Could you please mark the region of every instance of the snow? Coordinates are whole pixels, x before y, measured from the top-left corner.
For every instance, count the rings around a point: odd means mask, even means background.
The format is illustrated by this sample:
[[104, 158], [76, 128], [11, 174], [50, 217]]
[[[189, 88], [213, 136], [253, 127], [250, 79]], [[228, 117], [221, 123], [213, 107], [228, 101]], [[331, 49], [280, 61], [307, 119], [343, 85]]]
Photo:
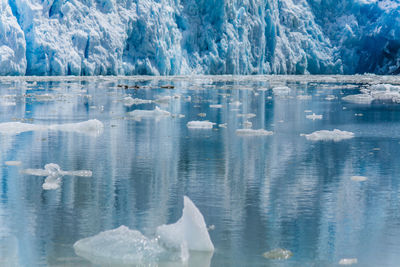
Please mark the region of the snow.
[[186, 266], [189, 259], [198, 252], [204, 252], [201, 259], [197, 259], [201, 263], [195, 266], [206, 266], [214, 249], [202, 214], [190, 199], [184, 195], [184, 207], [182, 212], [182, 216], [176, 223], [157, 227], [155, 237], [147, 237], [137, 230], [132, 230], [125, 226], [121, 226], [115, 229], [102, 232], [94, 236], [78, 240], [74, 245], [74, 249], [77, 254], [97, 264], [106, 265], [115, 265], [119, 264], [134, 265], [146, 265], [157, 266], [167, 262], [173, 266]]
[[256, 129], [250, 129], [246, 128], [244, 129], [238, 129], [236, 130], [236, 134], [242, 136], [266, 136], [273, 135], [273, 133], [272, 131], [268, 131], [263, 129], [259, 129], [255, 130]]
[[335, 142], [343, 140], [350, 139], [354, 137], [354, 133], [346, 131], [342, 131], [337, 129], [332, 130], [334, 131], [324, 130], [316, 131], [310, 134], [301, 134], [301, 136], [306, 136], [304, 137], [308, 140], [315, 141], [335, 141]]
[[399, 4], [395, 1], [387, 1], [291, 0], [278, 1], [266, 0], [253, 2], [207, 1], [190, 1], [156, 0], [134, 1], [86, 0], [64, 1], [0, 0], [0, 75], [139, 75], [234, 74], [274, 74], [379, 73], [400, 73], [400, 51], [398, 44], [400, 37]]
[[215, 123], [213, 123], [209, 121], [190, 121], [187, 123], [187, 127], [190, 129], [212, 129]]

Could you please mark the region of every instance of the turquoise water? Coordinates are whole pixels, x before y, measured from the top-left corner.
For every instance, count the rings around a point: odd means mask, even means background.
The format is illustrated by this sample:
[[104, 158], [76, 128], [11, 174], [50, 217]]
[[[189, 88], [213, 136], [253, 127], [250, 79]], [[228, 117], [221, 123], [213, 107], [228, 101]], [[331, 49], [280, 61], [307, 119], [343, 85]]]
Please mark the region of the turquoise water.
[[[93, 266], [89, 261], [76, 255], [72, 246], [77, 240], [123, 225], [151, 236], [158, 225], [175, 222], [181, 215], [184, 195], [189, 196], [202, 213], [207, 224], [215, 226], [210, 235], [215, 247], [210, 266], [339, 266], [341, 258], [357, 259], [355, 266], [400, 266], [400, 104], [376, 101], [369, 105], [353, 104], [342, 101], [342, 97], [358, 93], [370, 83], [400, 83], [400, 78], [369, 76], [303, 76], [205, 77], [152, 78], [147, 77], [37, 78], [2, 78], [0, 85], [0, 122], [20, 122], [44, 125], [81, 122], [95, 118], [104, 124], [104, 131], [96, 135], [75, 132], [46, 130], [0, 135], [0, 266]], [[45, 177], [23, 174], [22, 170], [30, 168], [41, 169], [48, 163], [56, 163], [65, 171], [92, 170], [92, 177], [63, 176], [60, 188], [55, 190], [42, 190]], [[308, 141], [302, 134], [334, 129], [354, 132], [354, 138], [340, 141]], [[246, 119], [239, 114], [255, 113], [255, 117], [249, 119], [253, 129], [263, 129], [274, 132], [269, 136], [241, 136], [236, 133]], [[155, 105], [170, 112], [172, 116], [136, 119], [127, 113], [136, 109], [154, 109]], [[277, 248], [291, 250], [293, 256], [286, 260], [266, 259], [262, 253]], [[168, 95], [172, 98], [154, 103], [126, 106], [122, 100], [126, 97], [154, 100]], [[188, 129], [186, 123], [193, 120], [207, 120], [216, 123], [212, 129]], [[287, 86], [292, 89], [288, 95], [275, 95], [271, 89], [278, 86]], [[310, 120], [305, 116], [313, 113], [323, 115], [322, 119]], [[353, 181], [351, 176], [365, 176], [367, 181]], [[11, 166], [5, 161], [20, 161], [20, 166]], [[222, 108], [212, 108], [209, 104], [221, 104]], [[172, 84], [174, 88], [167, 89], [163, 86]], [[124, 85], [140, 87], [125, 89]]]

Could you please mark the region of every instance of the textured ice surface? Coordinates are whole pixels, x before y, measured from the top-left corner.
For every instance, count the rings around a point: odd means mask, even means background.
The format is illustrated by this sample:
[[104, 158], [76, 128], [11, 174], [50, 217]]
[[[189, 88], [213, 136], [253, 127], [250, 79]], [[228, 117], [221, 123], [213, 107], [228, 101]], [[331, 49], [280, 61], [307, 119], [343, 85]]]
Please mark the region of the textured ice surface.
[[30, 123], [12, 122], [0, 123], [0, 133], [2, 134], [13, 135], [25, 132], [36, 131], [44, 131], [48, 130], [70, 132], [74, 132], [88, 135], [93, 136], [97, 136], [102, 134], [104, 127], [103, 123], [95, 119], [94, 120], [90, 120], [82, 122], [76, 123], [60, 124], [48, 125], [28, 124]]
[[171, 115], [170, 112], [160, 109], [157, 105], [154, 110], [140, 110], [138, 109], [127, 113], [129, 115], [138, 120], [139, 120], [142, 118], [157, 118], [166, 117]]
[[176, 223], [167, 225], [162, 225], [158, 227], [156, 232], [163, 244], [167, 245], [169, 247], [179, 248], [183, 244], [185, 244], [189, 250], [210, 252], [215, 250], [212, 243], [202, 214], [190, 199], [186, 195], [184, 198], [184, 206], [181, 218]]
[[238, 129], [236, 130], [236, 134], [242, 136], [264, 136], [273, 135], [273, 133], [272, 131], [268, 131], [263, 129], [256, 129], [258, 130], [253, 129], [249, 129], [245, 128], [246, 129]]
[[209, 121], [190, 121], [187, 123], [187, 127], [191, 129], [212, 129], [215, 123], [213, 123]]
[[75, 252], [79, 255], [88, 259], [97, 264], [118, 264], [162, 266], [177, 266], [186, 265], [189, 259], [189, 266], [208, 266], [214, 247], [209, 236], [203, 216], [197, 208], [189, 198], [185, 196], [182, 216], [176, 223], [168, 225], [162, 225], [157, 228], [157, 235], [153, 239], [145, 236], [137, 230], [132, 230], [125, 226], [120, 226], [119, 228], [102, 232], [92, 237], [85, 238], [78, 241], [74, 244]]
[[332, 130], [334, 131], [324, 130], [316, 131], [310, 134], [301, 134], [303, 137], [304, 135], [307, 140], [316, 141], [339, 141], [347, 139], [350, 139], [354, 137], [354, 133], [346, 131], [342, 131], [337, 129]]
[[26, 169], [21, 171], [21, 173], [29, 175], [38, 176], [46, 176], [46, 178], [42, 186], [44, 190], [54, 190], [59, 188], [61, 184], [62, 180], [61, 177], [66, 175], [75, 176], [86, 177], [90, 177], [92, 176], [92, 172], [88, 170], [68, 171], [63, 171], [58, 164], [52, 163], [50, 163], [45, 165], [44, 169]]
[[398, 43], [400, 38], [399, 5], [395, 0], [376, 1], [304, 0], [265, 0], [253, 2], [243, 1], [188, 1], [156, 0], [134, 1], [86, 0], [64, 1], [0, 0], [0, 74], [58, 75], [153, 74], [165, 75], [198, 73], [209, 74], [253, 74], [274, 73], [281, 74], [374, 72], [379, 73], [400, 73], [400, 51]]

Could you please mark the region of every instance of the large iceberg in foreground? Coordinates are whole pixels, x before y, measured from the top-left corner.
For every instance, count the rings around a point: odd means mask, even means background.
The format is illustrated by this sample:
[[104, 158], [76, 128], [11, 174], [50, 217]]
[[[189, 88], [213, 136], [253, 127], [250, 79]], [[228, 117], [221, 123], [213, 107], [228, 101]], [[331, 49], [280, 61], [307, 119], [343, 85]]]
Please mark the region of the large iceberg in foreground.
[[309, 0], [213, 1], [200, 1], [148, 0], [140, 1], [76, 0], [72, 1], [0, 0], [0, 75], [74, 75], [147, 74], [158, 75], [195, 74], [251, 74], [360, 73], [368, 72], [383, 73], [400, 73], [400, 23], [399, 19], [400, 5], [396, 0], [371, 1]]
[[115, 265], [122, 264], [126, 265], [167, 266], [209, 266], [214, 247], [209, 236], [203, 216], [197, 208], [189, 198], [185, 196], [182, 216], [176, 223], [172, 224], [159, 226], [156, 231], [157, 235], [154, 237], [147, 237], [136, 230], [132, 230], [125, 226], [120, 226], [119, 228], [102, 232], [94, 236], [82, 239], [78, 241], [74, 244], [74, 249], [77, 254], [87, 259], [96, 264], [111, 265]]

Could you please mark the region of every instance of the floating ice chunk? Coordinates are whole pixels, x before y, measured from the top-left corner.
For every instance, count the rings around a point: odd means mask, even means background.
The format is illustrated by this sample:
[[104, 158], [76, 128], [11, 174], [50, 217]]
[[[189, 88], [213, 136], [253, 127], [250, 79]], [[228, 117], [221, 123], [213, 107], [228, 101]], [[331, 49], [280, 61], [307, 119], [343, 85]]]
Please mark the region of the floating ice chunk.
[[400, 93], [398, 92], [394, 92], [387, 91], [383, 92], [371, 92], [371, 96], [376, 100], [387, 101], [391, 101], [396, 102], [396, 100], [400, 98]]
[[169, 247], [173, 247], [177, 248], [181, 247], [181, 244], [186, 244], [189, 250], [200, 251], [207, 251], [211, 252], [214, 251], [214, 246], [212, 243], [202, 214], [190, 199], [186, 196], [184, 196], [184, 206], [181, 218], [176, 223], [167, 225], [162, 225], [157, 228], [156, 232], [163, 244], [165, 244]]
[[125, 106], [129, 107], [133, 105], [145, 104], [149, 104], [153, 102], [153, 100], [146, 100], [137, 98], [133, 98], [129, 96], [123, 99], [123, 102]]
[[311, 115], [306, 115], [306, 118], [309, 119], [314, 120], [318, 119], [322, 119], [323, 117], [323, 115], [317, 115], [314, 113]]
[[244, 122], [243, 123], [243, 127], [247, 129], [248, 129], [252, 127], [252, 122], [251, 122], [247, 120]]
[[272, 90], [274, 94], [274, 95], [279, 96], [285, 96], [290, 94], [291, 89], [289, 87], [285, 86], [280, 86], [278, 87], [274, 87]]
[[278, 248], [267, 252], [263, 253], [263, 257], [268, 258], [266, 259], [271, 259], [284, 260], [288, 259], [293, 256], [293, 253], [289, 250], [284, 249], [280, 248]]
[[244, 128], [246, 129], [238, 129], [236, 130], [236, 134], [242, 136], [266, 136], [273, 135], [273, 133], [272, 131], [268, 131], [263, 129], [256, 129], [258, 130], [252, 129], [248, 129]]
[[12, 135], [21, 133], [25, 132], [36, 131], [55, 130], [58, 131], [73, 132], [85, 134], [95, 136], [101, 135], [103, 131], [104, 127], [103, 123], [95, 119], [94, 120], [90, 120], [82, 122], [76, 123], [61, 124], [49, 125], [42, 125], [32, 124], [17, 122], [12, 122], [0, 123], [0, 134], [7, 134]]
[[85, 258], [96, 264], [111, 266], [121, 264], [138, 266], [209, 266], [214, 247], [209, 236], [203, 216], [197, 208], [189, 198], [185, 196], [182, 217], [174, 224], [159, 226], [156, 231], [156, 237], [150, 238], [145, 236], [137, 230], [132, 230], [123, 225], [115, 229], [102, 232], [94, 236], [82, 239], [76, 242], [73, 246], [76, 254]]
[[339, 263], [341, 265], [348, 265], [357, 264], [358, 262], [357, 258], [344, 258], [340, 260]]
[[165, 248], [159, 244], [157, 238], [148, 238], [138, 231], [136, 230], [132, 230], [125, 226], [121, 226], [118, 228], [102, 232], [94, 236], [78, 240], [73, 246], [77, 255], [88, 259], [96, 264], [107, 264], [111, 265], [116, 264], [137, 264], [148, 265], [157, 263], [159, 261], [166, 261], [175, 260], [179, 262], [180, 254], [176, 251], [171, 251], [172, 256], [168, 254], [166, 248]]
[[206, 117], [206, 113], [198, 113], [197, 115], [200, 117]]
[[5, 165], [12, 166], [19, 166], [23, 163], [20, 161], [7, 161], [6, 160]]
[[304, 110], [304, 113], [311, 113], [313, 111], [311, 110]]
[[347, 102], [358, 104], [372, 104], [370, 103], [374, 100], [372, 96], [368, 94], [358, 94], [354, 95], [349, 95], [345, 97], [344, 97], [341, 99]]
[[96, 119], [75, 123], [68, 123], [66, 124], [50, 125], [46, 127], [50, 130], [54, 130], [66, 132], [72, 132], [84, 134], [94, 136], [98, 136], [102, 134], [104, 129], [104, 127], [103, 123]]
[[131, 112], [128, 112], [129, 115], [137, 119], [145, 118], [145, 117], [149, 118], [154, 117], [154, 118], [167, 117], [171, 115], [171, 113], [167, 111], [160, 109], [157, 105], [154, 110], [140, 110], [138, 109]]
[[329, 96], [325, 97], [325, 100], [330, 101], [335, 99], [337, 98], [333, 95], [327, 95]]
[[223, 123], [221, 124], [217, 125], [221, 128], [227, 128], [227, 123]]
[[239, 101], [236, 101], [228, 103], [232, 106], [237, 107], [241, 106], [243, 104]]
[[363, 176], [351, 176], [351, 180], [360, 182], [365, 181], [368, 179], [367, 177]]
[[374, 84], [369, 87], [369, 90], [374, 91], [400, 91], [400, 86], [396, 86], [391, 84]]
[[237, 117], [242, 117], [246, 119], [248, 119], [256, 117], [256, 114], [252, 113], [248, 113], [246, 114], [237, 114]]
[[58, 164], [52, 163], [50, 163], [45, 165], [44, 169], [26, 169], [21, 171], [21, 173], [29, 175], [38, 176], [47, 176], [43, 185], [42, 186], [44, 190], [54, 190], [59, 188], [61, 184], [62, 180], [61, 177], [67, 175], [71, 176], [90, 177], [92, 176], [92, 172], [88, 170], [68, 171], [63, 171]]
[[215, 123], [213, 123], [209, 121], [190, 121], [187, 123], [187, 127], [190, 129], [212, 129]]
[[354, 137], [354, 133], [346, 131], [342, 131], [337, 129], [332, 130], [334, 131], [324, 130], [316, 131], [310, 134], [301, 134], [301, 136], [306, 136], [304, 137], [308, 140], [315, 141], [339, 141], [347, 139], [350, 139]]
[[208, 106], [211, 108], [221, 108], [224, 106], [221, 104], [212, 104]]
[[302, 100], [308, 100], [312, 99], [312, 96], [310, 95], [299, 95], [298, 94], [297, 99]]

